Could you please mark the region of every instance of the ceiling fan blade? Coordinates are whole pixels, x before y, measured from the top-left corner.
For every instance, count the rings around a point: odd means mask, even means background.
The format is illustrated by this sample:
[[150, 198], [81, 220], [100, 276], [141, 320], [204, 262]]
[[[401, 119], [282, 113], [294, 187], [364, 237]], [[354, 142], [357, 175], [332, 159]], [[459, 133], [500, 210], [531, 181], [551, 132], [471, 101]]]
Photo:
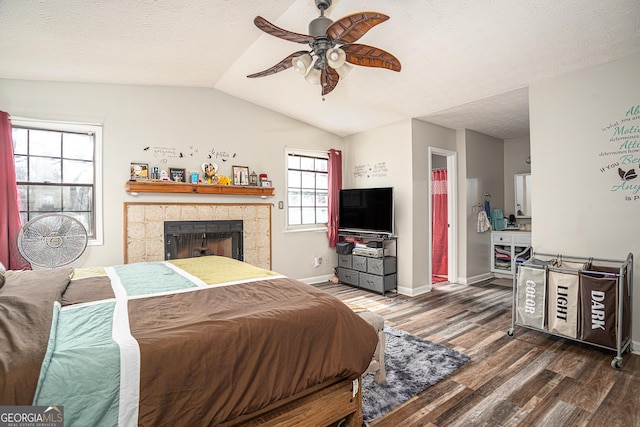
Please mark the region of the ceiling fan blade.
[[336, 70], [331, 67], [327, 67], [322, 70], [321, 77], [322, 95], [326, 95], [335, 89], [339, 81], [339, 76]]
[[394, 71], [401, 71], [401, 63], [395, 56], [379, 48], [361, 44], [349, 44], [341, 47], [346, 53], [346, 61], [356, 65], [371, 67], [384, 68]]
[[276, 26], [260, 16], [257, 16], [254, 20], [254, 24], [261, 30], [268, 34], [285, 40], [294, 42], [299, 43], [304, 43], [306, 44], [314, 40], [314, 36], [302, 34], [289, 31]]
[[372, 28], [377, 25], [389, 19], [389, 16], [376, 12], [361, 12], [346, 16], [334, 22], [327, 30], [327, 34], [333, 39], [342, 43], [352, 43], [358, 40]]
[[298, 51], [288, 56], [275, 65], [263, 71], [246, 76], [252, 78], [262, 77], [274, 74], [292, 67], [292, 62], [293, 58], [297, 57], [304, 54], [310, 53], [306, 51]]

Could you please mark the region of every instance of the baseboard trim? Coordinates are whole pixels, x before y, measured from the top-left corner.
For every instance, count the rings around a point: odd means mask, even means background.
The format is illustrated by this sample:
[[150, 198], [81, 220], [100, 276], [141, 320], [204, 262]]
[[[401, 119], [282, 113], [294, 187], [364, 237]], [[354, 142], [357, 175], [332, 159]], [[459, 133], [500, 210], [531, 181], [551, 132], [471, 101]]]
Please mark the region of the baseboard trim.
[[640, 355], [640, 341], [632, 341], [631, 346], [632, 344], [632, 353], [638, 355]]
[[485, 273], [480, 275], [469, 277], [459, 277], [457, 281], [457, 283], [463, 284], [465, 285], [469, 285], [477, 283], [491, 279], [495, 277], [493, 273]]
[[407, 296], [412, 297], [418, 296], [432, 291], [432, 286], [430, 285], [424, 285], [416, 288], [410, 288], [406, 287], [398, 286], [397, 291], [397, 293]]
[[316, 284], [329, 281], [335, 276], [330, 274], [330, 275], [317, 276], [313, 277], [298, 279], [299, 280], [307, 284]]

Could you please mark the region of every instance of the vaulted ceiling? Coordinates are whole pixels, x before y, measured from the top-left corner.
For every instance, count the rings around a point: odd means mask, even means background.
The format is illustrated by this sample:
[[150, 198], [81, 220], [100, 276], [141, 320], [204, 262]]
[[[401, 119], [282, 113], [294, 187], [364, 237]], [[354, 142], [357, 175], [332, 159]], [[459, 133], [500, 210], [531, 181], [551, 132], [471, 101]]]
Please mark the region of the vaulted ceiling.
[[308, 23], [319, 14], [313, 0], [0, 0], [0, 78], [214, 88], [343, 137], [407, 118], [416, 118], [455, 129], [467, 128], [503, 139], [529, 135], [528, 86], [560, 75], [610, 62], [640, 51], [640, 0], [335, 0], [325, 15], [334, 20], [359, 11], [377, 11], [390, 16], [389, 20], [371, 29], [358, 41], [393, 53], [402, 62], [402, 72], [356, 66], [323, 101], [320, 88], [309, 84], [292, 69], [259, 79], [247, 79], [247, 75], [273, 66], [289, 54], [307, 47], [265, 34], [254, 26], [253, 19], [258, 15], [287, 30], [308, 34]]

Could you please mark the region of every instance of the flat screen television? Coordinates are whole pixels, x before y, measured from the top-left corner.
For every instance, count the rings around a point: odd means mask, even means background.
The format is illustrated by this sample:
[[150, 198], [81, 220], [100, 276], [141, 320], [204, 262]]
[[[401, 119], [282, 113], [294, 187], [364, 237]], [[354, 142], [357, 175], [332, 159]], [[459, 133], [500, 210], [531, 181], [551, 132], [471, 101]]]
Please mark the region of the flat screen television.
[[384, 188], [375, 188], [341, 189], [339, 195], [339, 215], [338, 222], [340, 231], [365, 232], [382, 233], [392, 235], [394, 230], [394, 212], [393, 187], [386, 187]]

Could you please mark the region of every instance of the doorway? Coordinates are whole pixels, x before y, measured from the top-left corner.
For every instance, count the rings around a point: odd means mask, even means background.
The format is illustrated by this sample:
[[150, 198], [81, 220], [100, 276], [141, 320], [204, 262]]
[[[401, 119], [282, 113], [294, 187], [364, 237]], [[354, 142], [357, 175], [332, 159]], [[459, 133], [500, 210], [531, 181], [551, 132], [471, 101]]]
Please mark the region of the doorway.
[[452, 151], [429, 147], [429, 181], [428, 185], [430, 205], [429, 214], [429, 246], [430, 250], [429, 261], [431, 276], [431, 283], [454, 282], [457, 276], [456, 226], [455, 228], [457, 191], [456, 178], [456, 153]]

